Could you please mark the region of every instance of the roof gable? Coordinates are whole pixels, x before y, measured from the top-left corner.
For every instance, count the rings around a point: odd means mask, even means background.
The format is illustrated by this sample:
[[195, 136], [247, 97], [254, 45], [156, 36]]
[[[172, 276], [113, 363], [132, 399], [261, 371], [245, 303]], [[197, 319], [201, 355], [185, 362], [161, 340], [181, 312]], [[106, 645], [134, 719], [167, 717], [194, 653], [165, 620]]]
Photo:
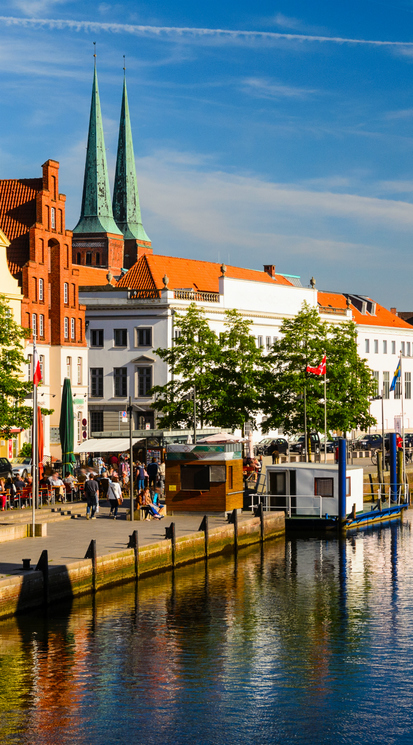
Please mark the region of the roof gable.
[[[405, 329], [412, 330], [412, 326], [390, 311], [377, 303], [375, 303], [375, 314], [367, 313], [362, 313], [350, 302], [350, 308], [352, 311], [354, 321], [357, 325], [376, 326]], [[347, 299], [345, 295], [338, 293], [318, 292], [318, 300], [319, 306], [326, 308], [347, 310]]]

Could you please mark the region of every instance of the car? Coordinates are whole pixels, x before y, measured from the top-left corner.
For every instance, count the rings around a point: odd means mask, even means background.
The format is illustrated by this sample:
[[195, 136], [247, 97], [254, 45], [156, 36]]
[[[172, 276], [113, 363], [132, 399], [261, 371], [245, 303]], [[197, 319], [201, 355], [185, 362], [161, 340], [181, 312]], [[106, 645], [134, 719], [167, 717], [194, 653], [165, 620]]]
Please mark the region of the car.
[[382, 436], [378, 434], [367, 434], [359, 437], [354, 442], [352, 448], [354, 450], [374, 450], [382, 448]]
[[27, 475], [31, 473], [32, 467], [32, 459], [28, 457], [18, 457], [13, 459], [11, 463], [12, 469], [13, 477], [19, 476], [19, 478], [24, 479]]
[[[305, 449], [305, 438], [304, 434], [298, 437], [298, 439], [290, 443], [290, 449], [289, 447], [291, 453], [297, 453], [302, 454]], [[320, 438], [318, 433], [310, 433], [311, 447], [311, 452], [319, 454], [321, 447]]]
[[[327, 453], [335, 453], [337, 446], [338, 448], [338, 443], [340, 439], [339, 437], [332, 437], [327, 440]], [[321, 451], [324, 452], [324, 442], [325, 441], [321, 442]]]
[[0, 478], [5, 478], [12, 477], [12, 466], [10, 462], [7, 458], [3, 457], [0, 457]]
[[258, 443], [255, 449], [256, 455], [272, 455], [273, 451], [277, 448], [279, 453], [283, 455], [287, 453], [288, 449], [288, 442], [285, 438], [279, 437], [277, 438], [269, 437], [265, 438]]

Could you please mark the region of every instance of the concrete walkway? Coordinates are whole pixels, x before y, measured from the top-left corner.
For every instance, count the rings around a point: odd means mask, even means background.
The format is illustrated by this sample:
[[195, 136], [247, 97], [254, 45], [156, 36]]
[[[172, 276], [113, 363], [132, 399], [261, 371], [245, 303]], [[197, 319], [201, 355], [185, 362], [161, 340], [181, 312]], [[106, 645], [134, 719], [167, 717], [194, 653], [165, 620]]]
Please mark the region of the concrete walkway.
[[[137, 530], [141, 546], [165, 540], [165, 527], [174, 521], [176, 530], [176, 538], [199, 530], [203, 515], [198, 514], [187, 516], [165, 516], [162, 520], [140, 521], [131, 522], [126, 520], [125, 501], [115, 521], [109, 517], [109, 507], [101, 505], [99, 514], [95, 520], [85, 520], [86, 503], [77, 503], [63, 506], [72, 510], [73, 514], [81, 513], [83, 517], [76, 519], [65, 519], [58, 522], [48, 522], [48, 537], [26, 538], [0, 544], [0, 577], [23, 575], [22, 562], [23, 558], [30, 558], [32, 567], [36, 566], [41, 553], [44, 549], [48, 550], [49, 563], [56, 565], [65, 565], [84, 558], [91, 539], [96, 539], [97, 555], [103, 555], [126, 549], [129, 537], [133, 530]], [[225, 525], [227, 521], [224, 517], [209, 517], [209, 528]], [[21, 512], [7, 513], [7, 524], [14, 520], [21, 522]], [[26, 521], [31, 523], [31, 510], [24, 510]], [[251, 513], [247, 513], [239, 520], [251, 518]]]

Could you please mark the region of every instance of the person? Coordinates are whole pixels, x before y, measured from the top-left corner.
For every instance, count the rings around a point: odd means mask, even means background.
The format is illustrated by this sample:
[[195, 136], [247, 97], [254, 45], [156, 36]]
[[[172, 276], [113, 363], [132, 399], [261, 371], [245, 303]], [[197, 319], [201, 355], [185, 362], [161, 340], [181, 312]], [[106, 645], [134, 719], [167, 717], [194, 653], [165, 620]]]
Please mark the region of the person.
[[108, 474], [106, 470], [103, 470], [99, 482], [99, 486], [100, 498], [101, 500], [109, 498], [108, 497], [108, 493], [109, 481]]
[[159, 467], [155, 457], [153, 457], [150, 464], [147, 467], [147, 471], [149, 479], [149, 488], [156, 489], [156, 484]]
[[275, 446], [272, 452], [272, 463], [274, 464], [278, 464], [279, 462], [280, 453], [279, 452], [278, 446], [276, 443]]
[[55, 498], [58, 494], [58, 501], [62, 501], [64, 494], [64, 484], [57, 471], [55, 471], [49, 479], [49, 483], [55, 494]]
[[79, 484], [83, 485], [86, 481], [87, 480], [87, 476], [85, 468], [81, 468], [78, 474], [78, 475], [77, 479]]
[[403, 445], [403, 441], [401, 436], [398, 432], [396, 435], [396, 448], [398, 449], [402, 449]]
[[159, 466], [158, 475], [160, 487], [161, 490], [164, 491], [165, 477], [165, 461], [161, 462]]
[[108, 491], [108, 496], [110, 503], [110, 515], [113, 515], [113, 519], [117, 519], [118, 507], [122, 502], [122, 496], [121, 487], [117, 476], [113, 476], [111, 481], [109, 482]]
[[147, 515], [146, 520], [151, 520], [150, 515], [156, 519], [162, 519], [163, 517], [155, 506], [152, 501], [151, 494], [149, 488], [145, 488], [143, 496], [143, 502], [146, 509]]
[[145, 485], [145, 470], [143, 465], [138, 461], [137, 466], [137, 487], [138, 491], [140, 491], [144, 489]]
[[8, 491], [10, 498], [10, 509], [13, 509], [14, 500], [16, 496], [16, 488], [11, 477], [9, 476], [8, 476], [5, 482], [5, 488], [7, 493]]
[[89, 519], [89, 514], [92, 519], [96, 519], [95, 515], [96, 509], [98, 505], [98, 491], [99, 487], [98, 482], [94, 478], [94, 476], [91, 472], [88, 479], [85, 483], [85, 495], [87, 504], [86, 515], [86, 519]]
[[5, 485], [5, 480], [4, 478], [0, 478], [0, 509], [1, 511], [5, 511], [7, 499], [7, 495]]

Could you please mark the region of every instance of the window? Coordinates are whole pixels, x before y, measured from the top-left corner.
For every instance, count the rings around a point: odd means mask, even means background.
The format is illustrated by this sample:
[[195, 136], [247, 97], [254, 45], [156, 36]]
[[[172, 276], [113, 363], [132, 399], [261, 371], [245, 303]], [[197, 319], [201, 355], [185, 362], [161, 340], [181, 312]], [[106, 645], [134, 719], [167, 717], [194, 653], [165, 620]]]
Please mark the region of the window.
[[41, 278], [39, 278], [39, 294], [38, 292], [40, 302], [44, 302], [44, 280]]
[[76, 257], [76, 262], [77, 264], [81, 264], [81, 256], [80, 252], [77, 252]]
[[45, 360], [44, 355], [39, 355], [39, 362], [41, 378], [42, 382], [44, 382], [44, 362]]
[[37, 316], [36, 314], [32, 314], [32, 331], [34, 337], [37, 333]]
[[91, 265], [92, 263], [92, 256], [91, 252], [87, 252], [86, 255], [86, 265]]
[[82, 413], [80, 410], [77, 414], [77, 440], [78, 444], [80, 444], [82, 440]]
[[64, 291], [64, 304], [67, 305], [68, 305], [69, 301], [69, 287], [68, 283], [65, 282], [63, 287]]
[[387, 340], [383, 340], [383, 354], [387, 354]]
[[68, 317], [65, 317], [64, 320], [64, 338], [67, 339], [69, 338], [69, 321]]
[[75, 319], [73, 318], [71, 318], [71, 339], [74, 340], [75, 340]]
[[72, 283], [72, 307], [76, 307], [76, 285]]
[[104, 336], [103, 329], [94, 329], [92, 330], [91, 331], [91, 337], [90, 346], [93, 347], [103, 347], [103, 343]]
[[78, 341], [81, 342], [82, 342], [82, 319], [79, 319], [78, 324], [79, 328], [79, 332]]
[[277, 337], [275, 335], [273, 338], [273, 343], [274, 345], [277, 341]]
[[314, 478], [314, 494], [317, 496], [334, 498], [334, 482], [333, 478]]
[[147, 397], [152, 386], [152, 367], [137, 367], [138, 389], [138, 397]]
[[379, 346], [378, 341], [376, 338], [374, 341], [374, 353], [377, 354], [378, 354], [379, 350]]
[[91, 431], [94, 432], [102, 432], [103, 430], [103, 411], [92, 411], [90, 412], [91, 422]]
[[[181, 336], [181, 333], [179, 329], [174, 329], [174, 338], [177, 339]], [[137, 337], [136, 347], [137, 346], [139, 342]], [[136, 331], [138, 331], [137, 329]]]
[[405, 375], [405, 399], [411, 399], [411, 372], [406, 372]]
[[411, 344], [412, 343], [408, 342], [406, 344], [406, 356], [410, 357], [411, 355]]
[[82, 385], [83, 374], [82, 373], [82, 357], [78, 357], [77, 360], [77, 383], [78, 385]]
[[27, 380], [30, 381], [31, 381], [32, 377], [31, 376], [31, 369], [32, 359], [32, 355], [28, 355], [27, 362]]
[[114, 397], [127, 397], [127, 370], [125, 366], [120, 368], [114, 368]]
[[189, 490], [208, 491], [210, 487], [209, 472], [209, 466], [205, 465], [181, 465], [181, 490]]
[[370, 346], [369, 339], [365, 339], [365, 353], [369, 353], [370, 351]]
[[61, 209], [58, 210], [59, 220], [59, 232], [62, 233], [63, 233], [63, 214]]
[[404, 357], [405, 355], [405, 342], [401, 342], [401, 353]]
[[259, 348], [263, 348], [264, 345], [263, 340], [263, 335], [262, 337], [261, 335], [257, 337], [257, 347]]
[[103, 397], [103, 368], [90, 368], [91, 382], [91, 397]]
[[379, 391], [379, 380], [380, 376], [379, 371], [373, 371], [373, 376], [375, 383], [375, 395], [378, 395]]
[[52, 207], [51, 210], [51, 228], [54, 229], [56, 228], [56, 211], [54, 207]]
[[100, 253], [96, 253], [96, 259], [95, 261], [96, 265], [100, 265]]
[[228, 469], [228, 489], [230, 490], [234, 488], [233, 473], [233, 466], [229, 466]]
[[40, 338], [44, 338], [44, 316], [45, 315], [41, 314], [39, 316], [39, 336]]
[[383, 372], [383, 381], [384, 399], [389, 399], [390, 378], [390, 374], [387, 370], [387, 372]]
[[126, 347], [127, 345], [127, 329], [114, 329], [114, 346], [121, 347]]
[[394, 399], [400, 399], [401, 397], [401, 382], [400, 377], [399, 377], [396, 382], [394, 392]]
[[266, 338], [266, 348], [268, 351], [270, 350], [272, 345], [271, 342], [271, 338], [272, 337], [268, 336]]
[[152, 346], [152, 328], [137, 328], [136, 331], [136, 346]]
[[71, 373], [72, 365], [72, 361], [71, 357], [67, 357], [66, 360], [66, 377], [71, 381], [72, 376]]
[[391, 352], [392, 354], [396, 354], [396, 343], [397, 342], [393, 341], [391, 343]]
[[346, 477], [346, 497], [351, 496], [351, 477]]

